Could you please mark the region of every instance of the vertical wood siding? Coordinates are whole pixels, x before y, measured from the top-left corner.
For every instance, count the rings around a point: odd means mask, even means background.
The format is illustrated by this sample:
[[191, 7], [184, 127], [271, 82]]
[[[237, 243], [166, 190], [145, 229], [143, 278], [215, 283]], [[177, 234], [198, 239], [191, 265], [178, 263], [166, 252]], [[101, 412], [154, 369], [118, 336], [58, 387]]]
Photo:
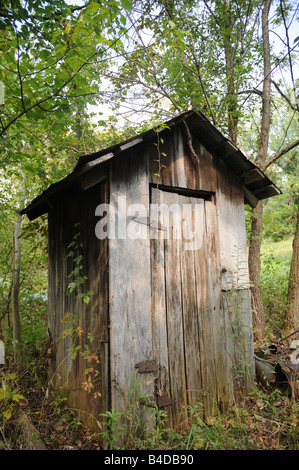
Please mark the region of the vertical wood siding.
[[[95, 209], [98, 204], [107, 201], [107, 184], [98, 184], [84, 193], [79, 190], [64, 199], [63, 203], [55, 205], [49, 214], [49, 329], [53, 339], [53, 351], [50, 367], [50, 378], [59, 390], [69, 398], [70, 403], [85, 412], [85, 418], [87, 422], [93, 422], [93, 416], [98, 418], [99, 413], [105, 411], [110, 407], [109, 374], [108, 361], [109, 357], [108, 314], [108, 273], [107, 240], [98, 240], [95, 235], [95, 227], [97, 220], [95, 216]], [[66, 295], [68, 285], [73, 279], [68, 277], [76, 265], [72, 257], [67, 256], [70, 251], [69, 245], [78, 233], [81, 233], [76, 240], [83, 245], [75, 254], [82, 254], [82, 269], [80, 275], [88, 277], [83, 286], [77, 288], [71, 296]], [[81, 356], [86, 344], [89, 346], [92, 353], [99, 358], [99, 364], [94, 361], [89, 364], [100, 372], [93, 380], [94, 386], [90, 393], [84, 390], [82, 383], [87, 379], [85, 371], [89, 366], [88, 362]], [[63, 330], [71, 326], [64, 320], [67, 314], [75, 314], [83, 331], [83, 336], [79, 338], [76, 333], [72, 338], [69, 334], [62, 340]], [[89, 305], [85, 304], [82, 299], [76, 298], [76, 294], [90, 291], [94, 292]], [[76, 358], [72, 358], [70, 350], [72, 345], [81, 346]], [[89, 339], [89, 334], [93, 336], [93, 341]], [[93, 398], [95, 392], [97, 392], [97, 398]]]
[[[170, 421], [173, 425], [188, 426], [188, 405], [202, 404], [206, 414], [213, 414], [220, 402], [224, 404], [227, 400], [226, 394], [228, 386], [225, 346], [225, 333], [222, 328], [220, 305], [220, 294], [221, 288], [219, 272], [219, 261], [216, 208], [214, 202], [153, 189], [152, 194], [152, 202], [160, 204], [178, 204], [183, 211], [183, 205], [192, 205], [192, 211], [184, 213], [181, 236], [178, 241], [172, 238], [173, 227], [172, 221], [161, 212], [159, 221], [164, 228], [169, 221], [170, 236], [166, 238], [161, 230], [156, 239], [151, 239], [153, 341], [154, 357], [158, 361], [160, 374], [157, 383], [157, 394], [175, 400], [175, 404], [171, 406]], [[184, 224], [188, 224], [194, 239], [187, 242], [183, 232]]]
[[150, 242], [148, 234], [149, 226], [132, 221], [134, 213], [127, 217], [126, 208], [133, 204], [143, 204], [147, 211], [149, 210], [149, 185], [146, 161], [147, 155], [143, 154], [136, 156], [130, 152], [126, 158], [121, 158], [113, 162], [111, 166], [110, 195], [110, 202], [116, 216], [116, 227], [122, 227], [128, 223], [133, 230], [145, 230], [145, 239], [133, 239], [123, 234], [123, 239], [109, 239], [109, 290], [111, 350], [111, 403], [114, 408], [120, 411], [126, 410], [128, 396], [138, 380], [143, 382], [137, 390], [149, 396], [153, 396], [153, 375], [136, 374], [136, 364], [146, 360], [152, 359], [151, 291], [150, 248]]
[[244, 196], [240, 180], [233, 171], [228, 168], [222, 161], [218, 162], [216, 199], [217, 197], [217, 215], [218, 219], [222, 290], [221, 295], [221, 305], [222, 319], [225, 323], [227, 360], [229, 361], [228, 374], [231, 378], [230, 383], [230, 394], [240, 395], [248, 393], [254, 376], [253, 343], [251, 304], [251, 296], [249, 286], [247, 243], [247, 238], [245, 221]]
[[[179, 190], [184, 188], [214, 192], [214, 196], [204, 201], [203, 244], [201, 250], [187, 251], [176, 243], [164, 241], [162, 231], [156, 240], [151, 240], [153, 340], [154, 355], [160, 365], [160, 372], [158, 393], [176, 400], [176, 404], [171, 407], [170, 422], [178, 421], [178, 410], [186, 409], [187, 404], [202, 403], [206, 414], [213, 414], [218, 409], [224, 409], [242, 388], [245, 394], [253, 376], [253, 347], [251, 323], [250, 293], [248, 287], [247, 245], [245, 225], [244, 198], [240, 180], [221, 160], [216, 160], [193, 138], [193, 146], [200, 158], [199, 164], [194, 164], [190, 155], [190, 149], [183, 142], [184, 130], [177, 128], [161, 147], [166, 154], [160, 158], [166, 166], [158, 176], [151, 173], [155, 167], [154, 163], [158, 151], [152, 142], [149, 151], [149, 180], [166, 189], [175, 187]], [[153, 190], [153, 200], [183, 203], [185, 196]], [[181, 426], [187, 420], [186, 410], [180, 417]]]
[[[149, 155], [149, 182], [154, 184], [185, 188], [202, 191], [216, 191], [216, 171], [214, 158], [195, 138], [193, 142], [194, 149], [199, 157], [199, 163], [193, 161], [190, 155], [190, 150], [186, 142], [186, 135], [183, 124], [171, 130], [164, 130], [161, 134], [157, 134], [157, 138], [147, 144]], [[159, 150], [157, 145], [158, 139], [163, 140], [159, 145]], [[159, 173], [159, 159], [162, 166]]]

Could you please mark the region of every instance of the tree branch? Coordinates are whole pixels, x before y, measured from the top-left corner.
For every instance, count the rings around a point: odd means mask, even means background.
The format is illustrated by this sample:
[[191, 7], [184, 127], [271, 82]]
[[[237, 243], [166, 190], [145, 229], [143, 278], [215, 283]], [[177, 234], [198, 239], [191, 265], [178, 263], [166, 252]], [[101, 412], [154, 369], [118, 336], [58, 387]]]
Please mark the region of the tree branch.
[[291, 78], [293, 86], [293, 90], [295, 98], [296, 102], [297, 101], [295, 83], [293, 73], [292, 59], [291, 56], [291, 49], [290, 44], [288, 31], [288, 27], [286, 23], [286, 19], [285, 14], [282, 3], [282, 0], [280, 0], [280, 8], [282, 16], [285, 29], [287, 44], [288, 51], [288, 55], [290, 70]]
[[295, 111], [299, 112], [299, 108], [298, 104], [294, 105], [292, 104], [290, 100], [282, 91], [279, 87], [277, 83], [273, 80], [271, 80], [271, 81], [279, 93], [286, 101], [291, 108], [292, 109]]
[[[197, 71], [196, 75], [199, 80], [202, 91], [204, 96], [211, 115], [214, 125], [216, 125], [216, 118], [211, 105], [208, 95], [203, 82], [200, 67], [200, 60], [196, 51], [196, 49], [192, 34], [191, 35], [191, 30], [187, 15], [186, 15], [184, 10], [182, 8], [182, 12], [184, 15], [184, 20], [187, 25], [192, 47], [191, 53], [194, 61], [195, 62], [196, 70]], [[183, 66], [188, 68], [190, 70], [189, 71], [193, 72], [191, 68], [189, 68], [185, 62], [184, 60], [183, 62]]]
[[271, 84], [271, 69], [270, 52], [269, 29], [269, 12], [272, 0], [266, 0], [262, 11], [263, 55], [263, 76], [264, 74], [263, 83], [262, 106], [262, 118], [259, 145], [255, 162], [258, 167], [264, 167], [264, 165], [268, 151], [270, 124]]
[[296, 140], [291, 144], [277, 152], [277, 153], [266, 161], [263, 167], [263, 170], [265, 170], [278, 159], [285, 154], [294, 148], [299, 145], [299, 140]]
[[[39, 100], [27, 108], [25, 108], [10, 121], [9, 123], [4, 126], [0, 132], [0, 137], [4, 135], [7, 130], [19, 119], [24, 115], [33, 109], [50, 100], [58, 96], [61, 91], [75, 78], [78, 74], [89, 62], [92, 58], [100, 54], [99, 51], [95, 51], [81, 64], [73, 75], [54, 92], [46, 97]], [[123, 32], [102, 52], [102, 54], [106, 53], [114, 45], [133, 27], [134, 27], [137, 20]]]
[[252, 89], [239, 91], [238, 93], [239, 95], [242, 94], [256, 94], [260, 96], [263, 96], [263, 92], [262, 91], [257, 89], [258, 88], [254, 88]]
[[15, 26], [15, 19], [14, 21], [14, 25], [17, 43], [17, 75], [18, 73], [20, 87], [21, 99], [23, 110], [25, 110], [24, 94], [23, 87], [23, 81], [22, 76], [20, 70], [20, 53], [19, 36], [17, 30], [17, 29]]
[[152, 76], [157, 86], [161, 90], [165, 97], [167, 97], [172, 104], [176, 110], [181, 111], [181, 109], [179, 105], [175, 101], [172, 97], [165, 89], [160, 81], [159, 82], [158, 76], [155, 65], [148, 50], [148, 47], [145, 46], [143, 39], [137, 27], [136, 26], [136, 22], [134, 22], [130, 15], [127, 11], [127, 16], [131, 22], [134, 28], [143, 49], [152, 67], [152, 70], [148, 70], [148, 71]]

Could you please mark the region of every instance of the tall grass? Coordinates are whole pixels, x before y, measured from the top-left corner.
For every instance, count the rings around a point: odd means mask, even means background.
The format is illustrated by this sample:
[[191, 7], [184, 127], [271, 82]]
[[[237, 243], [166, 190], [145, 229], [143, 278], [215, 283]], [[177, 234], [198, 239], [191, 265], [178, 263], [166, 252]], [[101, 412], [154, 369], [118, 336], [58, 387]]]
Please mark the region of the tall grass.
[[288, 238], [276, 242], [269, 240], [264, 241], [262, 245], [261, 256], [261, 281], [262, 295], [265, 308], [265, 314], [266, 330], [269, 336], [281, 336], [283, 329], [286, 307], [290, 267], [292, 255], [292, 238]]

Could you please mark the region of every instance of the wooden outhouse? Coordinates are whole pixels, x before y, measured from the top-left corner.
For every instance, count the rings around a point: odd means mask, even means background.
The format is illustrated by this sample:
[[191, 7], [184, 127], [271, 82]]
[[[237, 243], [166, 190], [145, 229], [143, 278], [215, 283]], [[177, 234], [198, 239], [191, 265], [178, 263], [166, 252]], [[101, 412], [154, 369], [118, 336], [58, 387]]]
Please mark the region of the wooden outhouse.
[[223, 409], [240, 394], [247, 393], [254, 375], [253, 346], [244, 203], [255, 206], [258, 201], [281, 193], [274, 184], [226, 137], [199, 111], [190, 111], [175, 117], [165, 124], [104, 150], [80, 157], [72, 173], [50, 187], [30, 203], [22, 212], [32, 220], [48, 212], [49, 230], [49, 282], [48, 293], [49, 333], [52, 343], [50, 366], [52, 383], [68, 397], [70, 403], [84, 412], [86, 417], [101, 421], [99, 415], [113, 408], [117, 411], [124, 411], [136, 386], [148, 400], [144, 400], [149, 406], [153, 403], [167, 411], [172, 426], [187, 426], [190, 406], [199, 404], [206, 415]]

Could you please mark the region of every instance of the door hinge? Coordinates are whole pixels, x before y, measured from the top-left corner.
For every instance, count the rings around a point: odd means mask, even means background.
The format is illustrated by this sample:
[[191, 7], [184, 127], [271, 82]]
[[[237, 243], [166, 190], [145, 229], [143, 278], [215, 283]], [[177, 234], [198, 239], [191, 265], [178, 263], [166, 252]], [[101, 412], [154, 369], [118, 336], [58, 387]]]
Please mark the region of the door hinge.
[[158, 370], [158, 365], [156, 361], [154, 360], [146, 360], [136, 364], [135, 367], [138, 371], [140, 373], [157, 372]]
[[154, 396], [150, 396], [146, 398], [143, 398], [141, 402], [141, 403], [146, 406], [152, 407], [163, 408], [167, 406], [170, 406], [177, 402], [177, 401], [166, 397]]
[[172, 405], [177, 402], [175, 400], [169, 398], [158, 396], [156, 398], [156, 403], [158, 408], [162, 408], [166, 406]]

